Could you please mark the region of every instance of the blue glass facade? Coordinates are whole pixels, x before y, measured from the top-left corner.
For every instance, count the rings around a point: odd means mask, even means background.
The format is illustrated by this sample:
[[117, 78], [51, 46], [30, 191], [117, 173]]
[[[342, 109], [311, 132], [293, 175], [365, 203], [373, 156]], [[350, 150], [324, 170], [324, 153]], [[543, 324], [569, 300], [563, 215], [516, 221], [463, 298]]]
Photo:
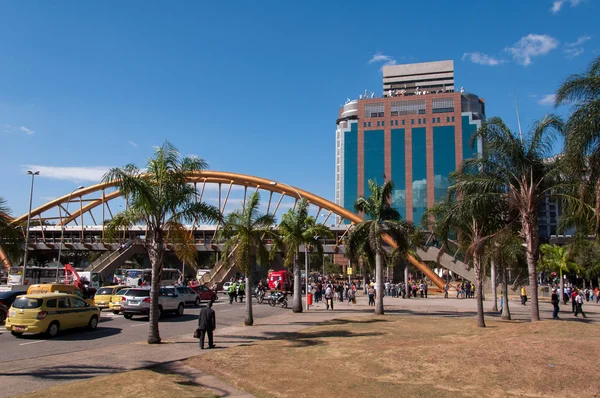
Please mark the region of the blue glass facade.
[[412, 184], [413, 206], [413, 221], [416, 224], [420, 224], [422, 216], [427, 206], [427, 174], [426, 141], [426, 128], [412, 128]]
[[456, 169], [455, 150], [455, 126], [437, 126], [433, 128], [434, 167], [434, 198], [435, 202], [443, 199], [449, 186], [449, 182], [448, 175]]
[[391, 154], [392, 158], [391, 165], [392, 176], [391, 176], [394, 186], [394, 190], [392, 196], [392, 205], [401, 215], [403, 219], [406, 219], [406, 182], [405, 173], [406, 169], [405, 164], [405, 129], [391, 129], [391, 145], [392, 143]]
[[343, 190], [344, 194], [343, 207], [348, 210], [354, 212], [354, 204], [357, 198], [357, 188], [358, 156], [358, 122], [350, 122], [350, 131], [344, 132], [344, 163], [343, 167], [344, 171], [344, 186]]
[[473, 158], [477, 156], [477, 148], [470, 148], [470, 141], [473, 134], [478, 128], [478, 124], [472, 123], [469, 122], [469, 116], [462, 116], [462, 122], [463, 154], [463, 159]]
[[370, 196], [370, 192], [368, 184], [368, 180], [376, 180], [379, 185], [383, 184], [385, 180], [384, 157], [385, 152], [384, 145], [384, 130], [372, 130], [364, 132], [364, 196], [366, 197]]

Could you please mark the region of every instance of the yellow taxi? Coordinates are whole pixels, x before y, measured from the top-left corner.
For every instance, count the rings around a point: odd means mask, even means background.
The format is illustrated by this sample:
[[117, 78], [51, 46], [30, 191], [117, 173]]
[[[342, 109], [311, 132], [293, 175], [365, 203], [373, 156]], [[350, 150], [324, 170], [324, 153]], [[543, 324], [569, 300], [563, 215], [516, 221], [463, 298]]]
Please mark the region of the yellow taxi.
[[45, 333], [51, 338], [56, 336], [60, 330], [87, 326], [90, 330], [96, 329], [100, 318], [100, 308], [89, 304], [77, 295], [58, 293], [43, 293], [41, 294], [28, 294], [17, 297], [9, 310], [5, 325], [5, 328], [15, 336], [20, 336], [24, 333]]
[[109, 308], [114, 314], [118, 314], [123, 311], [123, 297], [125, 294], [129, 289], [130, 288], [124, 287], [123, 288], [119, 290], [112, 296], [109, 304]]
[[82, 299], [92, 306], [95, 306], [94, 300], [89, 298], [77, 287], [73, 285], [65, 284], [58, 284], [53, 283], [49, 284], [35, 284], [30, 286], [27, 291], [27, 294], [34, 294], [57, 293], [61, 293], [75, 295]]
[[122, 289], [127, 287], [120, 285], [113, 286], [107, 286], [99, 288], [96, 293], [94, 297], [94, 301], [96, 306], [102, 309], [108, 308], [111, 301], [112, 296]]

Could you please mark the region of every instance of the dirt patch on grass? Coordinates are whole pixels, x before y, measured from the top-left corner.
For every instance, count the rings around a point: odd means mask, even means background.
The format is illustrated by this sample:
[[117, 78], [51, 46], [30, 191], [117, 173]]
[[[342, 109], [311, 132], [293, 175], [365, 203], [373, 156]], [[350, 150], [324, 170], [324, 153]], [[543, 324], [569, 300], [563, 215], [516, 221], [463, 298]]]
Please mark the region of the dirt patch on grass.
[[113, 375], [97, 377], [82, 381], [60, 385], [20, 396], [30, 398], [40, 397], [49, 398], [56, 398], [90, 396], [98, 396], [114, 398], [148, 397], [155, 398], [171, 397], [184, 398], [212, 398], [217, 396], [208, 390], [196, 385], [183, 376], [157, 373], [151, 370], [136, 370]]
[[238, 387], [261, 397], [336, 396], [348, 397], [416, 396], [454, 397], [464, 395], [501, 397], [506, 396], [571, 396], [575, 393], [582, 396], [600, 396], [597, 360], [600, 356], [600, 327], [582, 322], [547, 321], [532, 323], [488, 321], [488, 329], [474, 328], [472, 319], [453, 319], [433, 317], [373, 317], [338, 321], [248, 346], [241, 346], [190, 359], [186, 363], [191, 366], [216, 375]]

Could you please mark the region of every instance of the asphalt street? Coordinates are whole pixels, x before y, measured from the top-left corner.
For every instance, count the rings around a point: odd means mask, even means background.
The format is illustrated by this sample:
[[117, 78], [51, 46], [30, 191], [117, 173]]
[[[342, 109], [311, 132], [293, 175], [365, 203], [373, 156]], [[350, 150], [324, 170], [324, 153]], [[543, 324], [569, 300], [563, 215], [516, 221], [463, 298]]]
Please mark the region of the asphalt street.
[[[24, 335], [19, 338], [11, 335], [4, 327], [0, 325], [0, 357], [4, 363], [20, 360], [87, 350], [92, 348], [107, 347], [145, 341], [148, 333], [148, 317], [135, 317], [131, 320], [127, 320], [121, 315], [115, 315], [108, 310], [104, 310], [98, 328], [93, 331], [83, 329], [63, 330], [55, 339], [48, 339], [40, 335]], [[196, 327], [199, 311], [206, 305], [202, 303], [200, 307], [186, 307], [184, 314], [181, 318], [171, 314], [165, 314], [159, 324], [160, 333], [163, 340], [188, 333], [192, 334]], [[220, 295], [219, 300], [212, 305], [216, 312], [218, 328], [243, 324], [244, 317], [245, 303], [234, 303], [230, 305], [224, 295]], [[261, 318], [292, 310], [279, 307], [272, 307], [265, 302], [261, 305], [253, 301], [253, 316]]]

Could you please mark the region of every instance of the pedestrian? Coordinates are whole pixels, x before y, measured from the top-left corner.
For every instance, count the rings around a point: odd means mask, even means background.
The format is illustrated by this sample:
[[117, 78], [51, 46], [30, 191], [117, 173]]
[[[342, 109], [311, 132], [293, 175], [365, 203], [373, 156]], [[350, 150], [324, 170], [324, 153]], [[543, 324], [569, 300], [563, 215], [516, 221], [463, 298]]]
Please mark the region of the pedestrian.
[[370, 286], [368, 290], [369, 306], [373, 305], [374, 307], [375, 303], [375, 299], [374, 301], [375, 294], [375, 290], [373, 286]]
[[580, 290], [574, 300], [576, 303], [575, 318], [580, 313], [582, 314], [584, 318], [587, 318], [586, 314], [584, 313], [582, 308], [584, 301], [584, 297], [582, 292]]
[[422, 299], [424, 296], [424, 292], [425, 288], [424, 287], [424, 283], [421, 281], [419, 286], [420, 296]]
[[578, 294], [577, 289], [573, 288], [575, 289], [572, 289], [571, 296], [570, 296], [572, 304], [572, 312], [575, 313], [576, 311], [576, 298]]
[[553, 289], [552, 292], [551, 298], [551, 302], [553, 306], [553, 319], [559, 319], [558, 315], [559, 311], [559, 297], [556, 289]]
[[448, 298], [449, 286], [449, 285], [447, 282], [444, 286], [444, 298]]
[[208, 348], [214, 348], [215, 346], [213, 340], [213, 332], [216, 328], [216, 319], [215, 312], [212, 308], [212, 301], [207, 302], [207, 306], [200, 311], [198, 323], [199, 337], [199, 344], [201, 349], [204, 349], [205, 336], [208, 335]]
[[525, 287], [523, 286], [522, 285], [520, 293], [521, 299], [521, 305], [526, 305], [527, 300], [527, 296]]
[[424, 290], [425, 298], [429, 297], [428, 296], [428, 285], [426, 281], [424, 284]]
[[236, 294], [237, 288], [237, 287], [235, 282], [233, 282], [229, 287], [228, 289], [229, 299], [230, 304], [232, 304], [235, 298], [236, 302], [237, 302]]
[[334, 292], [332, 287], [330, 283], [326, 288], [325, 291], [325, 296], [326, 304], [327, 308], [325, 309], [329, 310], [330, 305], [332, 310], [333, 310], [334, 296]]

